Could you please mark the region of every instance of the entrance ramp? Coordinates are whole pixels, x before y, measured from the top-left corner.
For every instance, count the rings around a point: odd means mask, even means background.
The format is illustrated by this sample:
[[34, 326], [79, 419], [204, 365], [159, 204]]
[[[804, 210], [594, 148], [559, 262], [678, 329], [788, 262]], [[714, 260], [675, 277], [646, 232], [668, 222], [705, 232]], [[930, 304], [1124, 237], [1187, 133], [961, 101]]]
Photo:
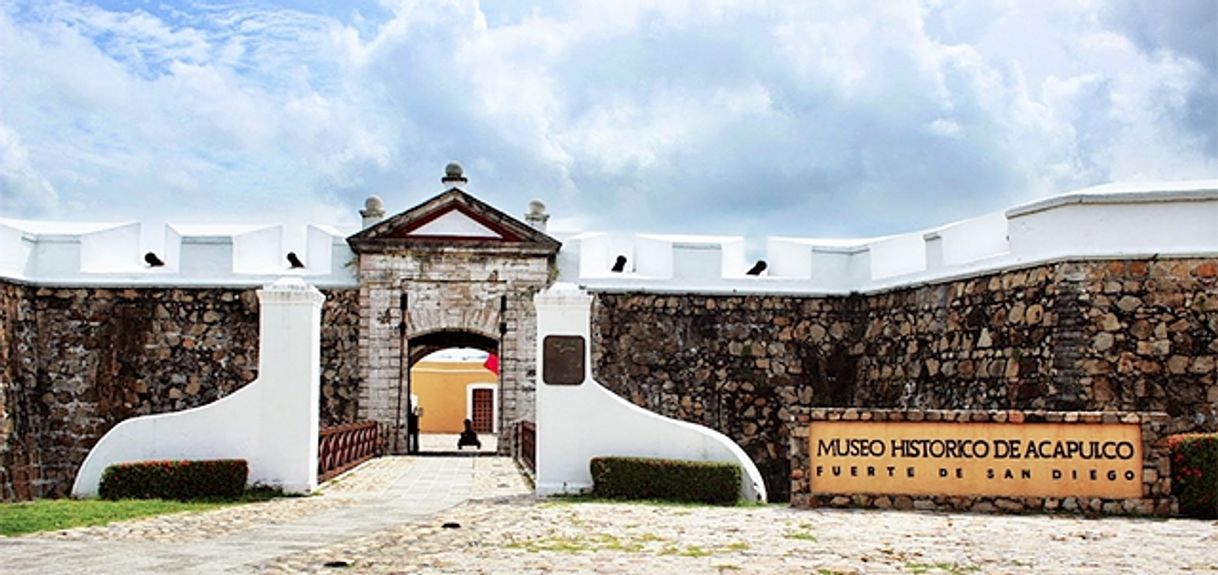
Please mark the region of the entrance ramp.
[[122, 421], [106, 433], [91, 450], [76, 475], [72, 493], [78, 497], [97, 496], [102, 472], [112, 464], [153, 460], [245, 459], [249, 466], [248, 483], [277, 486], [290, 493], [307, 493], [317, 486], [320, 384], [320, 316], [324, 295], [298, 278], [286, 277], [257, 291], [260, 300], [259, 377], [236, 392], [209, 404], [182, 411], [137, 417]]
[[536, 393], [537, 442], [536, 447], [536, 490], [539, 495], [586, 492], [592, 488], [590, 459], [603, 456], [632, 456], [737, 463], [742, 469], [741, 495], [750, 501], [766, 501], [766, 491], [759, 469], [737, 444], [725, 435], [706, 427], [665, 417], [632, 404], [599, 384], [592, 378], [590, 355], [590, 295], [572, 284], [557, 284], [535, 296], [538, 322], [538, 381]]

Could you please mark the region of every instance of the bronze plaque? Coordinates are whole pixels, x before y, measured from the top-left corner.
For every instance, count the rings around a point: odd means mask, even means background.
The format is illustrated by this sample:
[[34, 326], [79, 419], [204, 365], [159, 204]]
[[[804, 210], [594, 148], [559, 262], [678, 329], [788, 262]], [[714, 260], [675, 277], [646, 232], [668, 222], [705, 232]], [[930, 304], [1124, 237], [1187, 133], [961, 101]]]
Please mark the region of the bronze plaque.
[[585, 374], [584, 354], [585, 339], [581, 336], [548, 335], [543, 339], [543, 381], [549, 385], [579, 385], [583, 383]]

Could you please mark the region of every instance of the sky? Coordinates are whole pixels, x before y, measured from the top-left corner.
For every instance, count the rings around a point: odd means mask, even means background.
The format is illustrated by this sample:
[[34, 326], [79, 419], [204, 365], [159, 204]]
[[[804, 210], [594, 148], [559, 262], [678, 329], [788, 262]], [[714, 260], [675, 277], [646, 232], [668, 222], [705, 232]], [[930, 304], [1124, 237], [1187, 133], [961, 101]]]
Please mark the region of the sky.
[[899, 0], [806, 2], [754, 0], [373, 1], [273, 0], [248, 2], [0, 0], [0, 216], [67, 220], [357, 224], [365, 196], [381, 195], [389, 212], [400, 212], [444, 190], [439, 180], [448, 161], [462, 162], [473, 194], [518, 217], [534, 197], [547, 203], [553, 228], [768, 236], [866, 236], [921, 229], [1100, 183], [1218, 178], [1218, 0]]

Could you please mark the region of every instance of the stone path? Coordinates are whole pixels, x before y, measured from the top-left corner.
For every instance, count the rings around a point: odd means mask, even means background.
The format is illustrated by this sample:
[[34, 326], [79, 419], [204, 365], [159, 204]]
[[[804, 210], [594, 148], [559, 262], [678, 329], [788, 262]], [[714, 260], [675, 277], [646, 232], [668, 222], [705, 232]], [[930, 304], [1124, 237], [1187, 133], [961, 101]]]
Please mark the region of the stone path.
[[492, 454], [496, 452], [498, 444], [498, 434], [483, 433], [478, 435], [479, 439], [482, 443], [482, 447], [478, 449], [468, 446], [458, 449], [459, 434], [424, 433], [420, 435], [419, 446], [421, 451], [427, 453], [444, 453], [451, 452], [472, 453], [476, 452], [481, 453]]
[[[323, 496], [253, 505], [195, 515], [182, 515], [33, 537], [0, 540], [0, 573], [525, 573], [628, 573], [727, 574], [809, 573], [998, 574], [1218, 573], [1218, 521], [1093, 518], [1035, 515], [1007, 516], [889, 511], [797, 510], [779, 506], [724, 508], [536, 500], [510, 460], [496, 457], [378, 459], [326, 488]], [[158, 541], [132, 541], [136, 534], [162, 533]], [[315, 505], [309, 513], [284, 506]]]
[[251, 564], [418, 521], [465, 501], [472, 493], [476, 458], [428, 458], [384, 458], [371, 463], [323, 490], [322, 496], [278, 500], [197, 514], [182, 514], [120, 523], [100, 528], [87, 528], [29, 537], [0, 539], [0, 570], [6, 574], [68, 572], [79, 573], [199, 573], [248, 572]]
[[592, 573], [625, 574], [769, 574], [806, 573], [819, 575], [876, 573], [946, 575], [981, 574], [1089, 574], [1218, 573], [1218, 523], [1210, 521], [1112, 518], [1096, 519], [1035, 515], [1011, 516], [952, 514], [893, 511], [799, 510], [778, 506], [746, 508], [687, 507], [534, 500], [526, 497], [468, 502], [441, 514], [444, 520], [460, 523], [460, 529], [441, 529], [434, 523], [409, 525], [327, 547], [282, 557], [264, 567], [271, 573], [335, 573], [324, 562], [341, 558], [350, 565], [343, 573], [484, 573], [505, 574]]

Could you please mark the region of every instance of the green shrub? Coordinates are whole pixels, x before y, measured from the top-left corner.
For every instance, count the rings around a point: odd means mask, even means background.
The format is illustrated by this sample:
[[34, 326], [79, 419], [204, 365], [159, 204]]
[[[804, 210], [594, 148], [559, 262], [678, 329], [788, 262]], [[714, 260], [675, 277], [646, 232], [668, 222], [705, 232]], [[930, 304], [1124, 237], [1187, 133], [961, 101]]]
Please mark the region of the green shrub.
[[248, 465], [245, 460], [234, 459], [230, 460], [174, 461], [148, 461], [117, 464], [109, 466], [103, 473], [98, 494], [105, 499], [162, 499], [183, 500], [239, 497], [243, 493], [248, 475]]
[[656, 499], [673, 501], [733, 504], [740, 499], [741, 468], [735, 463], [675, 460], [631, 457], [598, 457], [591, 460], [591, 472], [594, 484], [593, 494], [599, 497], [630, 499]]
[[1179, 502], [1181, 514], [1201, 518], [1218, 518], [1218, 433], [1177, 435], [1167, 438], [1172, 451], [1172, 490]]

